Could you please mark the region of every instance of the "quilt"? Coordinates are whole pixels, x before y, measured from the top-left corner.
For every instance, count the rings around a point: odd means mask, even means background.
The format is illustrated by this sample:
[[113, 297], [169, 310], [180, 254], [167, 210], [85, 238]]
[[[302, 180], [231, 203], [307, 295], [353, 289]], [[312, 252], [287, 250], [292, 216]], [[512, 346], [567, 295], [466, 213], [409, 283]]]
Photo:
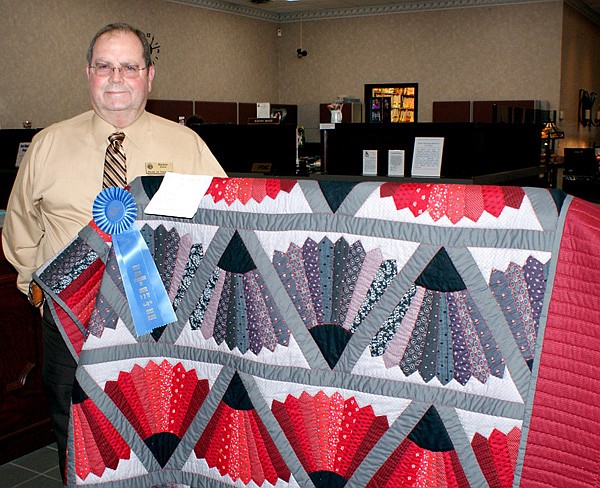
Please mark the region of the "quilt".
[[212, 178], [193, 219], [147, 215], [144, 209], [160, 184], [161, 177], [141, 177], [130, 185], [139, 212], [135, 223], [148, 246], [178, 320], [137, 337], [110, 237], [92, 223], [34, 275], [44, 289], [60, 329], [78, 365], [72, 399], [67, 470], [68, 486], [105, 487], [436, 487], [599, 486], [599, 400], [600, 220], [597, 206], [556, 191], [518, 187], [248, 178]]

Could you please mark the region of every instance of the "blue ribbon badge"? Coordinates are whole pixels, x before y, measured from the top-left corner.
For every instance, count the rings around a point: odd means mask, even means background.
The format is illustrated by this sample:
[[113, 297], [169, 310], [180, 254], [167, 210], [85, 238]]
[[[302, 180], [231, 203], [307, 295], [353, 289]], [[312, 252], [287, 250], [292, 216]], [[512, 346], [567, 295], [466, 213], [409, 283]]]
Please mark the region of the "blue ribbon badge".
[[135, 329], [138, 336], [146, 334], [156, 328], [177, 321], [176, 316], [149, 250], [140, 232], [133, 225], [137, 213], [135, 201], [131, 193], [122, 188], [110, 187], [102, 191], [95, 199], [92, 211], [94, 220], [98, 227], [104, 232], [111, 235], [119, 268], [122, 278]]

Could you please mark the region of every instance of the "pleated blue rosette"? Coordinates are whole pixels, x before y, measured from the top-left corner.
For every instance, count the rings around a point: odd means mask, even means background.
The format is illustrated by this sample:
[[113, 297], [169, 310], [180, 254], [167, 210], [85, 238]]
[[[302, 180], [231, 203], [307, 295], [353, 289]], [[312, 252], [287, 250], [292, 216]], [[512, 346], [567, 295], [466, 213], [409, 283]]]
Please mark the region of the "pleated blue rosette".
[[135, 201], [131, 193], [122, 188], [110, 187], [98, 194], [94, 202], [92, 212], [95, 223], [104, 232], [112, 236], [112, 241], [137, 336], [149, 333], [156, 328], [177, 321], [176, 316], [151, 254], [141, 234], [133, 224], [137, 214]]

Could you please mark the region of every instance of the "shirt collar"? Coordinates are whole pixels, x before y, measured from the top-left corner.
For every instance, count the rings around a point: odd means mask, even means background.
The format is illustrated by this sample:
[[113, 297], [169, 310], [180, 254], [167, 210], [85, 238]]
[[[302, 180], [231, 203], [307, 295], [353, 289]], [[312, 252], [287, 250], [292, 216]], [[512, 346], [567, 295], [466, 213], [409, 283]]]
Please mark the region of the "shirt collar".
[[[150, 122], [148, 114], [145, 110], [140, 117], [131, 125], [121, 130], [125, 135], [124, 146], [132, 145], [138, 147], [138, 148], [143, 147], [144, 138]], [[104, 148], [108, 143], [108, 137], [113, 133], [117, 131], [113, 126], [94, 113], [92, 117], [92, 130], [97, 143]]]

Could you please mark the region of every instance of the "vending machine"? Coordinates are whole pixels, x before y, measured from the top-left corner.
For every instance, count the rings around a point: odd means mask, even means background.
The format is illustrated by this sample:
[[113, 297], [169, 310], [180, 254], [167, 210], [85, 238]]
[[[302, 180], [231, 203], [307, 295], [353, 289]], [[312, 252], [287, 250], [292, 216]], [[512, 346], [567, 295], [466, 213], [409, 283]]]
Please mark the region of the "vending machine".
[[418, 121], [418, 83], [389, 83], [387, 84], [365, 84], [365, 121], [368, 123], [413, 123]]

